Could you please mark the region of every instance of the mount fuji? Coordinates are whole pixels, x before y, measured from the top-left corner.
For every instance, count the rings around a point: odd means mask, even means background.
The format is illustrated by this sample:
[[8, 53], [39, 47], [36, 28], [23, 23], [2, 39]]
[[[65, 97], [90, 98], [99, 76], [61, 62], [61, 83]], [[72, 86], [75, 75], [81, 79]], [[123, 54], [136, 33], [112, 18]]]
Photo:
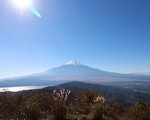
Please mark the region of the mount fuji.
[[96, 83], [111, 82], [115, 82], [119, 81], [119, 82], [123, 81], [127, 81], [144, 80], [150, 80], [150, 76], [142, 75], [124, 74], [109, 72], [97, 69], [95, 69], [79, 63], [80, 62], [74, 61], [69, 61], [69, 62], [61, 66], [53, 68], [42, 73], [39, 73], [31, 75], [20, 77], [5, 79], [1, 80], [0, 85], [1, 87], [20, 86], [31, 86], [48, 85], [55, 85], [71, 81], [79, 81], [91, 83]]
[[63, 65], [49, 70], [44, 73], [44, 75], [59, 77], [91, 77], [106, 76], [119, 75], [121, 75], [117, 73], [113, 73], [104, 71], [97, 69], [92, 68], [85, 65], [83, 65], [80, 63], [76, 61], [69, 61], [69, 62]]

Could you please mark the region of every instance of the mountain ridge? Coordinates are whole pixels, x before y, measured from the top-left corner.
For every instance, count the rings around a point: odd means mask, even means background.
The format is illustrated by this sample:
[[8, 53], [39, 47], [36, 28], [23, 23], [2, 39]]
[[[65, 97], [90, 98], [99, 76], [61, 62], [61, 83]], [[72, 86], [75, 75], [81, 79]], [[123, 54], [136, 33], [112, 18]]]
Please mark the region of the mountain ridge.
[[59, 85], [47, 87], [42, 89], [45, 90], [51, 90], [65, 88], [63, 89], [68, 89], [72, 91], [79, 91], [90, 90], [94, 92], [102, 94], [106, 97], [108, 102], [117, 101], [119, 101], [127, 103], [131, 103], [137, 101], [149, 101], [150, 99], [150, 95], [138, 92], [136, 92], [123, 88], [119, 87], [109, 86], [102, 85], [91, 83], [72, 81], [70, 82], [64, 83]]
[[87, 81], [90, 83], [96, 83], [107, 82], [126, 81], [145, 80], [150, 80], [150, 76], [138, 75], [127, 74], [123, 74], [111, 72], [109, 72], [93, 68], [87, 66], [79, 63], [80, 62], [75, 61], [71, 61], [66, 64], [53, 68], [42, 73], [33, 74], [28, 76], [18, 77], [14, 78], [4, 79], [4, 81], [0, 82], [0, 86], [2, 87], [9, 86], [13, 86], [18, 85], [16, 86], [23, 85], [56, 85], [56, 83], [62, 83], [70, 81], [83, 81], [81, 82]]

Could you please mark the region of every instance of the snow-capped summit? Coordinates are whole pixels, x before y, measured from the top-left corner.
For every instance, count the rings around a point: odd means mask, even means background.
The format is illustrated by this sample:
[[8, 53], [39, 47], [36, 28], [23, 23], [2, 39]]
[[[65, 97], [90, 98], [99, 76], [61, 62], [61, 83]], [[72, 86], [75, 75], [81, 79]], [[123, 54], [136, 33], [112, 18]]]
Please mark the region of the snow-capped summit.
[[82, 65], [80, 63], [74, 60], [72, 61], [70, 61], [65, 64], [69, 65]]
[[143, 79], [146, 80], [150, 80], [150, 77], [142, 75], [143, 76], [138, 75], [126, 74], [122, 74], [110, 72], [105, 71], [89, 67], [76, 61], [69, 61], [68, 63], [54, 68], [48, 70], [44, 72], [27, 76], [15, 78], [13, 78], [2, 80], [0, 80], [4, 82], [0, 82], [0, 86], [2, 87], [9, 86], [27, 86], [48, 85], [52, 85], [62, 83], [66, 81], [79, 81], [96, 83], [105, 82], [109, 82], [128, 81], [139, 80]]
[[78, 63], [80, 62], [74, 61], [70, 61], [65, 64], [57, 67], [56, 67], [45, 72], [46, 75], [54, 77], [61, 78], [61, 79], [65, 77], [66, 80], [67, 78], [70, 79], [70, 78], [73, 79], [73, 78], [75, 79], [80, 78], [82, 79], [84, 77], [91, 77], [106, 76], [112, 76], [114, 73], [104, 71], [92, 68], [85, 65]]

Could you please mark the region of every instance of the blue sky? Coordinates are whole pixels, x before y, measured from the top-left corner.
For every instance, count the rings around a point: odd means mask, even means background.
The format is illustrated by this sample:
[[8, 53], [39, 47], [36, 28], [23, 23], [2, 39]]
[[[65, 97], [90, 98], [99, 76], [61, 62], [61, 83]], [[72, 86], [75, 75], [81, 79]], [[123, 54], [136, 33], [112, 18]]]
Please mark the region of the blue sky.
[[15, 9], [10, 0], [1, 0], [0, 3], [0, 77], [6, 77], [15, 76], [44, 71], [50, 68], [61, 65], [70, 60], [76, 60], [86, 65], [108, 71], [129, 73], [132, 72], [150, 72], [150, 8], [150, 0], [77, 0], [32, 0], [42, 15], [42, 19], [37, 17], [27, 10], [22, 13], [19, 9]]

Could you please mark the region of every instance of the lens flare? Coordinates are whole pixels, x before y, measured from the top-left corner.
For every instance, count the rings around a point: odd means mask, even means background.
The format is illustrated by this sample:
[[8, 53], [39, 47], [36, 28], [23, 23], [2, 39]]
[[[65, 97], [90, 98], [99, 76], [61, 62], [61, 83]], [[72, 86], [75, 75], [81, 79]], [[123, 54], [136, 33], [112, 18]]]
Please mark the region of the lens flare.
[[31, 0], [12, 0], [14, 5], [18, 8], [22, 10], [29, 10], [32, 14], [36, 15], [36, 16], [41, 18], [41, 15], [37, 8], [34, 6]]
[[42, 17], [40, 13], [35, 7], [31, 5], [29, 8], [29, 9], [32, 13], [38, 17], [42, 18], [40, 17]]

